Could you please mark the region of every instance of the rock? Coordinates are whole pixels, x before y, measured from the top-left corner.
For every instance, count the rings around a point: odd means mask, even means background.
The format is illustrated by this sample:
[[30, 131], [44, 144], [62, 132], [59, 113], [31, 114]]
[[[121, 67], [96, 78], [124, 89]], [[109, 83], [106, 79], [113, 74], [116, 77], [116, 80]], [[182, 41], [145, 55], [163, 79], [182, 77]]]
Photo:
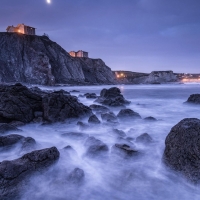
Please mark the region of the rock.
[[77, 93], [81, 92], [77, 90], [74, 90], [70, 91], [70, 93]]
[[120, 111], [117, 115], [118, 118], [121, 119], [141, 119], [141, 117], [138, 113], [133, 111], [134, 110], [128, 109], [124, 109], [120, 110]]
[[163, 158], [164, 163], [169, 167], [174, 170], [179, 172], [183, 175], [189, 180], [195, 183], [200, 183], [200, 120], [195, 118], [187, 118], [182, 120], [172, 128], [165, 141], [165, 148]]
[[150, 75], [146, 78], [145, 83], [152, 84], [158, 84], [163, 83], [174, 82], [178, 81], [178, 80], [176, 76], [173, 72], [174, 71], [154, 71], [150, 73]]
[[96, 99], [97, 97], [98, 96], [94, 93], [88, 93], [84, 94], [85, 97], [91, 99]]
[[[51, 147], [53, 148], [50, 148], [34, 151], [30, 153], [26, 154], [20, 158], [14, 160], [8, 161], [4, 161], [0, 163], [0, 199], [4, 200], [15, 199], [17, 194], [19, 194], [20, 190], [26, 183], [27, 178], [34, 174], [32, 173], [38, 172], [45, 169], [53, 164], [58, 160], [59, 156], [59, 152], [56, 147]], [[19, 199], [21, 198], [16, 198]]]
[[138, 155], [138, 151], [135, 150], [128, 145], [126, 144], [116, 144], [111, 148], [111, 152], [118, 155], [123, 157], [126, 158], [132, 157]]
[[69, 174], [68, 179], [71, 183], [78, 184], [80, 184], [84, 179], [85, 175], [83, 170], [79, 168], [76, 168]]
[[63, 121], [70, 118], [78, 118], [81, 116], [87, 116], [92, 114], [91, 109], [83, 104], [78, 102], [77, 98], [74, 97], [69, 95], [67, 96], [66, 96], [61, 93], [51, 93], [47, 95], [42, 99], [43, 110], [44, 112], [44, 119], [51, 122], [62, 121]]
[[116, 87], [113, 87], [109, 89], [103, 89], [100, 94], [100, 98], [99, 96], [98, 99], [94, 102], [96, 102], [109, 106], [117, 107], [119, 106], [123, 106], [130, 103], [130, 101], [127, 101], [123, 96], [121, 93], [120, 89]]
[[91, 118], [88, 119], [88, 123], [95, 124], [100, 124], [101, 123], [100, 120], [95, 116], [97, 115], [93, 115], [89, 117]]
[[149, 134], [145, 133], [141, 135], [136, 138], [136, 142], [141, 143], [148, 144], [153, 142], [153, 140]]
[[109, 112], [109, 109], [106, 107], [101, 105], [93, 104], [89, 106], [93, 111], [98, 112]]
[[54, 122], [63, 121], [70, 118], [78, 118], [82, 116], [87, 116], [92, 114], [91, 109], [78, 102], [76, 98], [70, 95], [64, 95], [62, 91], [53, 92], [49, 93], [42, 92], [36, 93], [26, 87], [19, 84], [16, 85], [10, 85], [12, 86], [4, 85], [0, 85], [0, 118], [7, 122], [18, 121], [26, 123], [34, 121], [36, 116], [38, 117], [42, 117], [43, 120], [50, 122]]
[[21, 130], [12, 125], [4, 123], [0, 123], [0, 134], [2, 134], [12, 131], [21, 131]]
[[20, 135], [12, 134], [13, 135], [1, 136], [0, 137], [0, 145], [1, 149], [3, 147], [10, 147], [19, 143], [23, 141], [21, 140], [24, 140], [25, 137]]
[[117, 136], [122, 137], [126, 137], [126, 133], [124, 131], [117, 129], [113, 129], [113, 131], [116, 135], [117, 133]]
[[33, 150], [35, 148], [36, 144], [35, 138], [34, 140], [32, 137], [27, 137], [23, 139], [22, 144], [22, 150], [27, 151]]
[[107, 145], [101, 141], [93, 137], [90, 137], [86, 140], [85, 145], [87, 148], [86, 155], [93, 158], [95, 157], [102, 156], [100, 157], [105, 157], [107, 154], [109, 150]]
[[196, 104], [200, 104], [200, 94], [194, 94], [190, 95], [190, 96], [186, 102], [187, 103]]
[[102, 113], [101, 116], [102, 120], [108, 122], [117, 122], [118, 121], [116, 115], [112, 112], [108, 112], [106, 113]]
[[47, 85], [62, 84], [111, 84], [115, 83], [114, 76], [110, 68], [100, 59], [80, 58], [76, 58], [72, 57], [60, 46], [55, 42], [42, 36], [33, 35], [29, 35], [14, 33], [0, 33], [0, 47], [1, 51], [0, 56], [0, 82], [12, 83], [15, 82], [21, 82], [31, 84]]
[[151, 116], [144, 118], [144, 120], [149, 121], [157, 121], [157, 119]]

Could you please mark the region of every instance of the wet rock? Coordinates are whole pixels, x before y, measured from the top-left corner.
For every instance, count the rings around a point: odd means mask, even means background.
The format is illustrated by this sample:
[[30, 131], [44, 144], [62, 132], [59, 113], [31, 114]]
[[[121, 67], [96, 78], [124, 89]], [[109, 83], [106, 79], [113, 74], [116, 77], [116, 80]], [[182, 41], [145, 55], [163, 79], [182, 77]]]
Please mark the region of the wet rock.
[[98, 96], [94, 93], [88, 93], [84, 94], [85, 97], [89, 99], [96, 99], [97, 97]]
[[[13, 121], [8, 124], [11, 125], [15, 127], [24, 126], [26, 124], [23, 122], [17, 121]], [[20, 129], [19, 128], [19, 130], [20, 130]]]
[[70, 93], [77, 93], [81, 92], [77, 90], [74, 90], [70, 91]]
[[124, 131], [117, 129], [113, 129], [113, 131], [117, 136], [122, 137], [126, 137], [126, 133]]
[[145, 133], [141, 135], [136, 138], [136, 142], [141, 143], [148, 144], [153, 142], [153, 140], [149, 134]]
[[108, 122], [117, 122], [118, 121], [116, 115], [112, 112], [108, 112], [106, 113], [102, 113], [101, 116], [102, 120]]
[[103, 89], [100, 94], [100, 96], [96, 101], [96, 102], [109, 106], [117, 107], [119, 106], [123, 106], [130, 103], [130, 101], [127, 101], [123, 96], [121, 93], [120, 89], [116, 87], [113, 87], [109, 89]]
[[123, 157], [126, 158], [132, 157], [138, 155], [138, 151], [135, 150], [130, 146], [126, 144], [116, 144], [112, 147], [111, 152]]
[[120, 111], [117, 115], [118, 118], [121, 119], [141, 119], [141, 117], [138, 113], [133, 111], [134, 110], [128, 109], [124, 109], [120, 110]]
[[109, 112], [109, 109], [106, 107], [101, 105], [93, 104], [89, 106], [93, 111], [98, 112]]
[[200, 94], [194, 94], [190, 95], [190, 96], [186, 102], [187, 103], [195, 104], [199, 104], [200, 106]]
[[10, 124], [2, 123], [0, 123], [0, 134], [2, 134], [12, 131], [21, 131], [21, 130]]
[[144, 118], [144, 120], [149, 121], [157, 121], [157, 119], [151, 116]]
[[36, 145], [36, 143], [35, 139], [34, 139], [31, 137], [27, 137], [23, 139], [22, 142], [22, 150], [25, 151], [29, 151], [35, 149]]
[[100, 124], [101, 123], [100, 120], [95, 116], [97, 115], [93, 115], [89, 117], [91, 118], [88, 119], [88, 123], [95, 124]]
[[0, 120], [6, 121], [8, 123], [14, 121], [18, 121], [26, 123], [32, 122], [35, 118], [35, 115], [43, 117], [44, 121], [54, 122], [63, 121], [70, 118], [78, 118], [82, 116], [87, 116], [92, 114], [91, 109], [78, 102], [77, 98], [70, 95], [64, 95], [63, 91], [49, 92], [51, 93], [39, 92], [35, 93], [34, 90], [29, 89], [21, 84], [12, 85], [11, 86], [5, 85], [0, 85]]
[[90, 157], [93, 157], [102, 156], [100, 157], [104, 156], [102, 157], [106, 156], [109, 150], [108, 146], [104, 143], [98, 139], [97, 139], [93, 137], [90, 137], [86, 140], [85, 145], [87, 148], [86, 155]]
[[24, 189], [23, 188], [26, 183], [25, 181], [34, 173], [45, 169], [53, 164], [58, 160], [59, 156], [59, 152], [56, 147], [51, 147], [53, 148], [50, 148], [34, 151], [30, 153], [26, 154], [20, 158], [14, 160], [8, 161], [4, 161], [0, 163], [0, 199], [4, 200], [15, 199], [18, 194], [20, 193], [20, 189]]
[[72, 183], [77, 184], [81, 184], [79, 183], [83, 182], [85, 175], [85, 174], [83, 170], [79, 168], [75, 168], [69, 175], [68, 177], [68, 181], [70, 181]]
[[163, 158], [164, 163], [169, 167], [174, 170], [179, 172], [185, 176], [186, 178], [195, 183], [200, 183], [200, 120], [195, 118], [187, 118], [182, 120], [172, 128], [165, 141], [165, 148]]
[[24, 140], [25, 137], [20, 135], [15, 134], [11, 134], [11, 135], [4, 136], [0, 136], [0, 146], [1, 148], [6, 147], [10, 147], [19, 143], [23, 141], [21, 140]]

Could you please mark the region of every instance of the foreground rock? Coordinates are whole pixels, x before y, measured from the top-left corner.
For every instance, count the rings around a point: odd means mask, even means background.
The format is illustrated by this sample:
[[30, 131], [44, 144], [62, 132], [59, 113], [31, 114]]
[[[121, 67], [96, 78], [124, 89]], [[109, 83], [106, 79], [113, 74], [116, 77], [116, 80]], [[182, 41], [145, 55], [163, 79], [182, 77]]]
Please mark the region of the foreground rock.
[[31, 122], [40, 118], [45, 121], [54, 122], [63, 121], [70, 118], [77, 118], [81, 116], [86, 116], [92, 113], [90, 108], [78, 102], [77, 98], [70, 95], [65, 95], [63, 91], [58, 91], [50, 93], [39, 91], [32, 90], [20, 84], [10, 85], [12, 86], [2, 85], [0, 87], [0, 119], [6, 123], [14, 121], [18, 121], [26, 123]]
[[200, 106], [200, 94], [194, 94], [190, 95], [190, 96], [186, 102], [186, 103], [199, 104]]
[[3, 134], [8, 132], [15, 131], [15, 132], [18, 131], [16, 132], [20, 131], [21, 131], [21, 130], [12, 125], [4, 123], [0, 123], [0, 134]]
[[153, 140], [149, 134], [145, 133], [141, 135], [136, 138], [136, 142], [140, 143], [149, 144], [153, 142]]
[[109, 150], [107, 145], [98, 139], [97, 139], [93, 137], [90, 137], [86, 140], [85, 145], [87, 148], [86, 155], [92, 158], [102, 156], [100, 157], [105, 157], [107, 154]]
[[124, 109], [120, 110], [120, 111], [117, 116], [119, 119], [141, 119], [141, 117], [138, 113], [133, 111], [134, 110], [128, 109]]
[[123, 96], [121, 93], [120, 89], [116, 87], [113, 87], [109, 89], [103, 89], [100, 94], [100, 96], [96, 101], [96, 102], [109, 106], [117, 107], [120, 106], [124, 106], [131, 103], [129, 102], [131, 101], [127, 101]]
[[17, 197], [20, 191], [23, 187], [25, 183], [26, 178], [30, 177], [34, 172], [37, 172], [50, 166], [59, 158], [59, 152], [56, 147], [51, 147], [53, 148], [50, 148], [34, 151], [25, 155], [18, 159], [10, 161], [4, 161], [0, 163], [0, 199], [6, 200], [13, 199], [21, 199]]
[[184, 175], [186, 178], [195, 183], [200, 183], [200, 120], [195, 118], [186, 118], [181, 121], [176, 125], [172, 128], [165, 141], [165, 149], [164, 153], [163, 158], [164, 163], [172, 169], [177, 171]]

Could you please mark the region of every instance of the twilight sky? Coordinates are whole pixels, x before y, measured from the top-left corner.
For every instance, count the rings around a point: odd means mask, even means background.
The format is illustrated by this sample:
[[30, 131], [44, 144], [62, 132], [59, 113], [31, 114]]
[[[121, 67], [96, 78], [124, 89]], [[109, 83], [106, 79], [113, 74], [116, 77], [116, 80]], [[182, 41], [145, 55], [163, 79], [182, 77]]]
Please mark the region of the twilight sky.
[[88, 51], [91, 58], [100, 58], [104, 60], [106, 64], [114, 70], [127, 70], [139, 72], [150, 72], [154, 70], [172, 70], [175, 72], [183, 72], [200, 73], [200, 0], [51, 0], [52, 4], [47, 4], [45, 0], [0, 0], [0, 32], [4, 32], [8, 25], [16, 25], [19, 23], [24, 23], [30, 26], [37, 28], [36, 32], [39, 36], [46, 32], [50, 37], [50, 39], [56, 42], [63, 47], [66, 51], [77, 50], [83, 50]]

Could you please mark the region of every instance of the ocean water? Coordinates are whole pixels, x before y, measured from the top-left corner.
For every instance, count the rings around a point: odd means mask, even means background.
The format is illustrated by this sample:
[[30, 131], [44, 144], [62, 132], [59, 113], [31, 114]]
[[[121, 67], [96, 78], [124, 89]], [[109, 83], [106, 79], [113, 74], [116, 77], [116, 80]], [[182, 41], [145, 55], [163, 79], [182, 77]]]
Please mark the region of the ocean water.
[[[56, 146], [60, 152], [60, 158], [58, 162], [43, 173], [32, 176], [26, 189], [24, 189], [22, 199], [25, 200], [40, 200], [44, 199], [51, 200], [175, 200], [179, 199], [184, 200], [200, 200], [200, 192], [199, 188], [191, 184], [178, 174], [166, 168], [162, 162], [162, 157], [165, 146], [165, 139], [171, 128], [181, 120], [185, 118], [200, 118], [200, 107], [184, 104], [190, 94], [200, 93], [200, 84], [170, 84], [168, 85], [118, 85], [121, 90], [125, 98], [132, 102], [127, 107], [140, 114], [142, 118], [152, 116], [156, 118], [157, 122], [147, 122], [142, 119], [138, 120], [123, 121], [113, 127], [102, 123], [101, 125], [95, 125], [85, 130], [80, 130], [75, 121], [43, 126], [40, 124], [31, 124], [21, 127], [22, 130], [21, 135], [33, 137], [37, 141], [39, 149]], [[133, 138], [132, 145], [140, 152], [139, 156], [128, 159], [115, 155], [110, 152], [107, 158], [90, 158], [85, 155], [86, 149], [84, 145], [85, 138], [67, 137], [63, 137], [62, 134], [71, 131], [84, 133], [99, 139], [108, 145], [109, 149], [116, 143], [128, 142], [119, 138], [111, 131], [114, 127], [127, 133], [127, 137]], [[76, 87], [40, 87], [41, 89], [50, 90], [58, 90], [63, 89], [67, 91], [74, 90], [79, 90], [79, 93], [72, 93], [76, 96], [87, 92], [99, 94], [102, 88], [110, 88], [111, 86], [78, 86]], [[68, 175], [73, 169], [78, 167], [83, 170], [85, 175], [83, 182], [81, 184], [71, 183], [67, 180]], [[0, 160], [11, 160], [21, 156], [22, 152], [16, 147], [14, 150], [6, 152], [0, 153]], [[154, 142], [150, 146], [135, 142], [135, 138], [144, 133], [148, 133], [152, 137]], [[79, 98], [79, 101], [86, 105], [93, 104], [94, 99]], [[69, 144], [76, 151], [67, 153], [62, 149]], [[110, 108], [116, 114], [119, 112], [120, 108]], [[87, 122], [87, 118], [81, 121]]]

